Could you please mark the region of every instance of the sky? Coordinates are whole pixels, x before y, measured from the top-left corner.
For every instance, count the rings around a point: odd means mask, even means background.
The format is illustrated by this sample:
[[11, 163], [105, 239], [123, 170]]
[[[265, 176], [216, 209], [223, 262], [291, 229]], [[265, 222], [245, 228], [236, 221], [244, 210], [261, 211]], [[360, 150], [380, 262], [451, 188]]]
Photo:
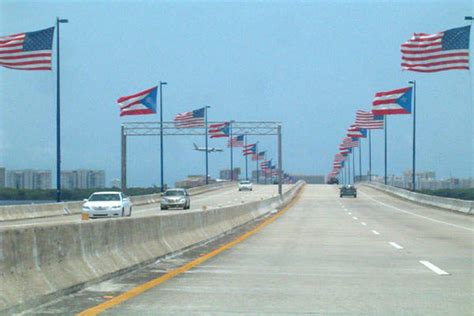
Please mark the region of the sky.
[[[353, 123], [357, 109], [370, 110], [374, 93], [407, 86], [410, 80], [417, 80], [417, 170], [435, 171], [438, 177], [470, 177], [473, 173], [473, 74], [469, 71], [448, 71], [431, 74], [422, 74], [400, 71], [400, 45], [417, 32], [433, 33], [466, 25], [465, 15], [474, 15], [473, 1], [169, 1], [0, 1], [0, 36], [52, 27], [57, 16], [68, 19], [70, 23], [61, 25], [62, 169], [105, 169], [108, 181], [120, 177], [120, 125], [130, 121], [159, 121], [159, 115], [120, 117], [116, 99], [157, 85], [160, 80], [168, 82], [163, 88], [164, 121], [171, 121], [177, 113], [209, 105], [209, 121], [277, 121], [283, 124], [283, 169], [290, 173], [323, 175], [330, 171], [333, 158], [348, 126]], [[29, 72], [0, 68], [0, 165], [10, 169], [38, 168], [55, 170], [56, 158], [56, 70], [53, 66], [53, 71]], [[165, 183], [171, 184], [189, 174], [205, 174], [204, 154], [193, 151], [193, 143], [204, 146], [204, 137], [165, 136]], [[128, 185], [133, 186], [159, 185], [160, 176], [159, 137], [135, 137], [128, 142]], [[412, 115], [398, 115], [388, 118], [388, 173], [400, 175], [411, 168]], [[383, 175], [383, 131], [374, 131], [373, 136], [373, 173]], [[210, 154], [210, 175], [218, 178], [218, 170], [230, 167], [230, 153], [226, 151]], [[269, 158], [276, 160], [276, 137], [249, 137], [249, 142], [259, 141], [262, 150], [267, 150]], [[363, 169], [367, 171], [367, 141], [362, 141]], [[237, 150], [234, 160], [236, 166], [244, 168], [244, 160]], [[225, 140], [210, 140], [210, 146], [225, 147]]]

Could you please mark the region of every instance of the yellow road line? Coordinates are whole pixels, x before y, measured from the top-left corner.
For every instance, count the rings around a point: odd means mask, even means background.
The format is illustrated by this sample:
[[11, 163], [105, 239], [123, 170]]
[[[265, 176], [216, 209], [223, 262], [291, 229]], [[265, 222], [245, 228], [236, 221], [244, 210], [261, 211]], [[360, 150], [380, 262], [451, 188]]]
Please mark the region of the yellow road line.
[[198, 265], [219, 254], [232, 247], [258, 232], [273, 222], [291, 208], [298, 200], [304, 188], [303, 188], [295, 199], [289, 203], [286, 207], [263, 222], [253, 229], [217, 249], [198, 258], [180, 267], [175, 269], [160, 277], [154, 279], [142, 284], [107, 301], [83, 311], [77, 315], [81, 316], [88, 316], [97, 315], [102, 312], [126, 301], [176, 276], [185, 272]]

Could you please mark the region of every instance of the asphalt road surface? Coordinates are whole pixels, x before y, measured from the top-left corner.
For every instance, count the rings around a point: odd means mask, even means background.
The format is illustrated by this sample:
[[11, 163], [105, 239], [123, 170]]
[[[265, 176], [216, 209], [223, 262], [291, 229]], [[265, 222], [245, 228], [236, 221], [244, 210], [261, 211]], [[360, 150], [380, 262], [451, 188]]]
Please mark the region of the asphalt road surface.
[[[359, 188], [358, 198], [339, 198], [337, 186], [321, 185], [307, 185], [296, 204], [271, 224], [226, 251], [163, 283], [108, 309], [103, 313], [113, 315], [223, 315], [301, 314], [384, 315], [474, 315], [474, 217], [418, 205], [392, 197], [369, 188]], [[164, 273], [187, 262], [186, 255], [158, 262], [136, 273], [134, 277], [124, 276], [98, 284], [70, 297], [30, 312], [59, 313], [80, 308], [89, 308], [141, 284], [138, 280], [151, 279], [154, 273]]]

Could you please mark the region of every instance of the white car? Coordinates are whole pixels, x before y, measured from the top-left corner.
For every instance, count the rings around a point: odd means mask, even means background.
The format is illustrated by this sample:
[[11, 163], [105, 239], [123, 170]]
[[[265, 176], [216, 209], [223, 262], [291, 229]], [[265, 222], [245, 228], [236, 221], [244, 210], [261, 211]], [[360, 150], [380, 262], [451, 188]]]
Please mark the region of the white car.
[[253, 190], [252, 185], [253, 184], [249, 181], [240, 181], [238, 184], [239, 191], [245, 190], [249, 190], [251, 191]]
[[129, 198], [125, 196], [120, 192], [94, 192], [89, 198], [84, 200], [82, 211], [88, 213], [90, 218], [111, 217], [116, 217], [131, 216], [132, 212], [132, 204]]

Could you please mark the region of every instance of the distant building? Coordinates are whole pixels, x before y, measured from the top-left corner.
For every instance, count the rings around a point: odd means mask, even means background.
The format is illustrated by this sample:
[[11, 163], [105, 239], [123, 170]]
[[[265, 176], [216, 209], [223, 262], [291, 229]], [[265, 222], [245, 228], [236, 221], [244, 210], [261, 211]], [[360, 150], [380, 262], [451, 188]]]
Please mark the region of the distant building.
[[[225, 169], [220, 171], [219, 176], [220, 179], [229, 180], [231, 180], [231, 170], [229, 169]], [[241, 172], [241, 169], [239, 168], [234, 168], [233, 177], [234, 180], [238, 180], [240, 176]]]
[[61, 184], [62, 188], [67, 189], [82, 189], [101, 188], [105, 188], [105, 170], [100, 170], [80, 169], [78, 170], [66, 170], [61, 172]]
[[7, 171], [7, 187], [11, 188], [22, 189], [51, 189], [52, 185], [52, 178], [50, 170], [42, 170], [26, 169], [24, 170], [17, 170]]
[[[206, 180], [204, 175], [189, 175], [186, 179], [179, 181], [176, 182], [175, 185], [178, 188], [190, 188], [205, 185]], [[217, 182], [214, 180], [209, 178], [208, 182], [209, 184]]]
[[118, 179], [114, 179], [110, 181], [110, 187], [113, 188], [121, 188], [121, 181]]
[[5, 188], [6, 184], [6, 171], [4, 167], [0, 167], [0, 188]]
[[296, 182], [300, 180], [304, 180], [307, 184], [324, 184], [325, 182], [325, 176], [321, 175], [313, 175], [293, 174], [288, 174], [288, 176], [293, 180], [291, 181]]

